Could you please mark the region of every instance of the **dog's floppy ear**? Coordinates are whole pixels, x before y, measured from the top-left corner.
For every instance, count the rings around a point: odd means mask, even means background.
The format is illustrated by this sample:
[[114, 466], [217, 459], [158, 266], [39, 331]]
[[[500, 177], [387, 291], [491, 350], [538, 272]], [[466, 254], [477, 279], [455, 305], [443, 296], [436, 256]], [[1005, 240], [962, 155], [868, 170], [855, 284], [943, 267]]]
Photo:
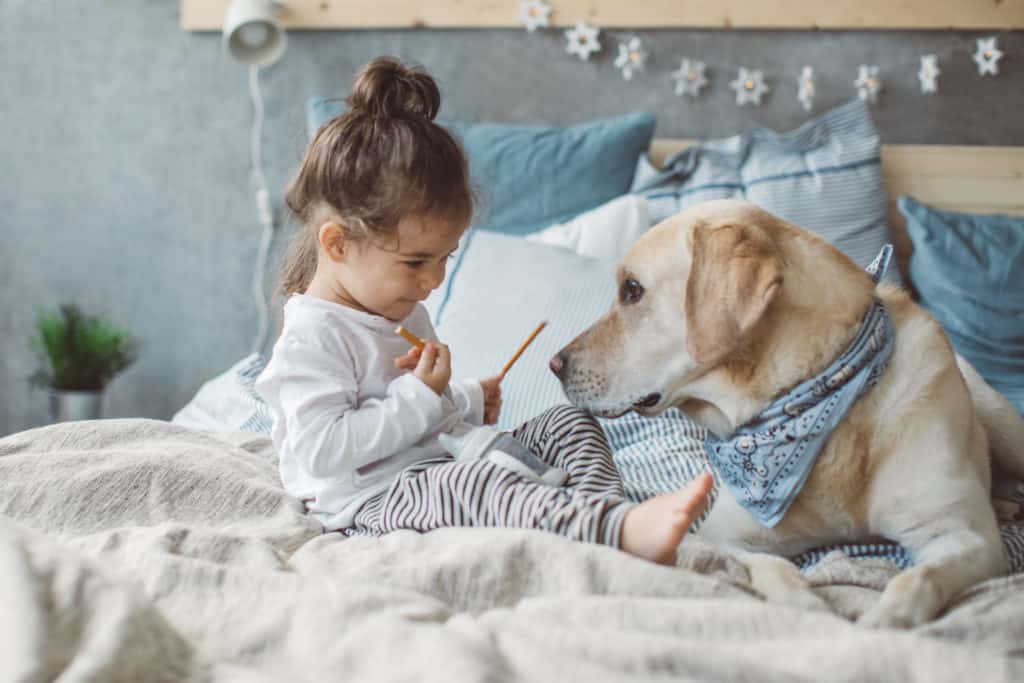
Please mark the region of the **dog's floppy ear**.
[[752, 224], [728, 224], [717, 226], [698, 225], [692, 232], [692, 265], [686, 287], [685, 296], [688, 350], [692, 358], [700, 364], [711, 364], [735, 350], [745, 336], [758, 322], [780, 289], [782, 281], [782, 259], [776, 244], [764, 229]]

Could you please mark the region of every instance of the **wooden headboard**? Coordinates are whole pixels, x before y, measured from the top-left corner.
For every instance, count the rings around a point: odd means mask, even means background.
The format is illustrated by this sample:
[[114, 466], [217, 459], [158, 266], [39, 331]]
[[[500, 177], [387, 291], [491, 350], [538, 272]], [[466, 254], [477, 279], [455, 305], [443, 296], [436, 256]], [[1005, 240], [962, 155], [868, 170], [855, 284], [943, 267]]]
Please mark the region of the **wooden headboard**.
[[[894, 203], [900, 195], [908, 195], [927, 205], [942, 209], [974, 213], [994, 213], [1024, 216], [1024, 147], [916, 145], [882, 145], [883, 175], [889, 199], [889, 222], [901, 271], [906, 272], [911, 248], [904, 221]], [[692, 144], [693, 140], [657, 139], [652, 143], [650, 154], [652, 161], [659, 166], [669, 156]]]
[[[552, 26], [567, 27], [583, 19], [596, 26], [625, 28], [712, 27], [716, 28], [897, 29], [1008, 29], [1024, 27], [1024, 0], [900, 0], [870, 0], [812, 3], [789, 0], [757, 0], [753, 2], [723, 2], [719, 0], [647, 0], [638, 3], [621, 0], [560, 0], [550, 3], [553, 9], [550, 19]], [[416, 28], [429, 27], [442, 28], [521, 28], [517, 2], [508, 0], [305, 0], [284, 0], [281, 4], [281, 21], [290, 29]], [[220, 30], [230, 0], [180, 0], [182, 27], [188, 30]]]

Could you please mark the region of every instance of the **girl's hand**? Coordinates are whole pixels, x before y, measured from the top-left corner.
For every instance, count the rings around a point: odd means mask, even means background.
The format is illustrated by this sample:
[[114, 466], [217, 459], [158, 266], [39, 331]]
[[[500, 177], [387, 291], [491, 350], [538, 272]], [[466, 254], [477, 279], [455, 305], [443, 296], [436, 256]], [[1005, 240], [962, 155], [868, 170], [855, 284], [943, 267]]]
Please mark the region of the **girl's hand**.
[[479, 380], [483, 390], [484, 400], [484, 413], [483, 420], [484, 424], [495, 424], [499, 417], [501, 405], [501, 390], [500, 386], [501, 376]]
[[[447, 346], [433, 342], [427, 341], [413, 370], [413, 374], [436, 393], [441, 396], [447, 387], [451, 376], [450, 353]], [[396, 359], [396, 364], [404, 358]]]
[[407, 353], [403, 356], [394, 359], [394, 364], [397, 369], [410, 371], [415, 369], [423, 352], [418, 348], [414, 346], [407, 351]]

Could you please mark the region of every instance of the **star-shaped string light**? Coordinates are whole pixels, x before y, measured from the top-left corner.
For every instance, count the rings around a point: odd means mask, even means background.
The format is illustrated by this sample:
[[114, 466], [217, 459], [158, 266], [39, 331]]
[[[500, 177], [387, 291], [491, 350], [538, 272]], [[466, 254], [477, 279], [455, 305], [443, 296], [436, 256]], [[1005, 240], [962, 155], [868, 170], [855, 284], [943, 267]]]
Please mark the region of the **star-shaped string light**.
[[729, 84], [736, 92], [736, 103], [740, 106], [751, 103], [758, 107], [761, 103], [761, 97], [770, 90], [764, 81], [763, 71], [757, 69], [751, 70], [739, 66], [737, 78]]
[[877, 102], [878, 94], [880, 92], [882, 85], [878, 75], [878, 67], [874, 65], [859, 65], [858, 78], [853, 82], [857, 89], [860, 99], [865, 100], [873, 104]]
[[983, 76], [988, 75], [997, 75], [999, 72], [998, 63], [1004, 53], [998, 49], [996, 37], [990, 37], [977, 40], [977, 50], [973, 56], [974, 61], [978, 64], [979, 75]]
[[933, 54], [921, 56], [921, 65], [918, 74], [922, 94], [935, 94], [937, 91], [937, 78], [941, 72], [938, 66], [938, 60], [937, 56]]
[[520, 21], [525, 27], [527, 31], [532, 33], [539, 27], [548, 27], [550, 23], [551, 6], [542, 0], [521, 0], [519, 17]]
[[625, 80], [631, 80], [634, 74], [644, 70], [649, 54], [644, 47], [640, 37], [633, 36], [627, 43], [619, 43], [619, 53], [614, 63], [615, 67], [619, 69], [622, 75]]
[[687, 95], [696, 98], [700, 96], [700, 91], [708, 82], [705, 74], [706, 64], [701, 61], [692, 61], [688, 59], [682, 59], [680, 68], [670, 74], [675, 83], [675, 95], [680, 96]]
[[590, 56], [601, 49], [599, 38], [600, 29], [598, 28], [589, 26], [586, 22], [580, 21], [573, 28], [565, 30], [565, 36], [567, 40], [567, 45], [566, 49], [569, 54], [575, 54], [583, 61], [589, 61]]
[[805, 111], [810, 111], [813, 106], [813, 101], [815, 94], [815, 85], [812, 66], [804, 66], [798, 78], [798, 99]]

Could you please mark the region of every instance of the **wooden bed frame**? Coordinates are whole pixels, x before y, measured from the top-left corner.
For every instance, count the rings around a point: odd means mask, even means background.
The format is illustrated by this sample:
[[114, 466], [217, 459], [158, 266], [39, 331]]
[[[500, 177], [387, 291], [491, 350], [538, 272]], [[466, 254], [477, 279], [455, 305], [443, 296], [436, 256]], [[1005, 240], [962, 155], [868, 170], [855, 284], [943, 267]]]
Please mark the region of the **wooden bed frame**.
[[[908, 195], [925, 204], [941, 209], [974, 213], [1024, 216], [1024, 147], [916, 145], [882, 145], [883, 174], [889, 201], [889, 221], [899, 266], [905, 275], [911, 249], [903, 218], [896, 208], [896, 199], [901, 195]], [[672, 139], [656, 139], [649, 150], [652, 161], [658, 166], [669, 156], [692, 144], [694, 140]]]
[[[553, 10], [550, 17], [552, 27], [568, 27], [583, 19], [595, 26], [623, 28], [750, 28], [767, 29], [790, 28], [819, 29], [1008, 29], [1024, 27], [1024, 0], [900, 0], [867, 0], [818, 3], [796, 2], [792, 0], [761, 0], [742, 2], [723, 2], [719, 0], [645, 0], [639, 3], [620, 0], [560, 0], [550, 3]], [[281, 20], [288, 29], [442, 28], [520, 28], [518, 1], [504, 0], [281, 0]], [[180, 0], [182, 29], [193, 31], [220, 30], [229, 0]]]

